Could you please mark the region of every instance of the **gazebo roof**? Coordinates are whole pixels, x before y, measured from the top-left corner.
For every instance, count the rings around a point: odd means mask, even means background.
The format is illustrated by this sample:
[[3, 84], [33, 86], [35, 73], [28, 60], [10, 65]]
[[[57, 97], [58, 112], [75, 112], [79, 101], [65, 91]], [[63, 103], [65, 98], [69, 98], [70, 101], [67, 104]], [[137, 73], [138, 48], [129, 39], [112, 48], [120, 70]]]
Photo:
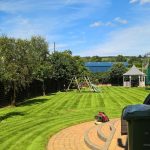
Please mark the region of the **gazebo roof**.
[[122, 75], [127, 76], [140, 75], [146, 76], [144, 75], [146, 74], [142, 72], [134, 65], [130, 68], [129, 72], [128, 70], [125, 74]]

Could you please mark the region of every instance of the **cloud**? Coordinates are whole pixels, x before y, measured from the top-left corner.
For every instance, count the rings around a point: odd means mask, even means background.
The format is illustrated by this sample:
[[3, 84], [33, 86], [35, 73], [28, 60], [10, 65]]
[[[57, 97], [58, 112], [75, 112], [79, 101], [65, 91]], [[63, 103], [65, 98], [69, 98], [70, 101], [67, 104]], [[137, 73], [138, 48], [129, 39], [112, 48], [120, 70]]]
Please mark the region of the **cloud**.
[[94, 27], [92, 28], [103, 26], [107, 26], [114, 27], [115, 25], [115, 23], [124, 24], [128, 24], [128, 21], [119, 17], [118, 17], [114, 18], [114, 19], [115, 20], [107, 22], [97, 21], [91, 24], [90, 23], [90, 27]]
[[11, 0], [3, 1], [4, 0], [0, 1], [0, 11], [12, 13], [22, 12], [26, 12], [38, 10], [43, 10], [54, 9], [58, 9], [63, 6], [64, 6], [65, 3], [64, 0], [55, 2], [46, 0], [44, 1], [28, 0]]
[[150, 0], [141, 0], [140, 3], [143, 4], [150, 3]]
[[[38, 0], [5, 0], [0, 0], [0, 11], [5, 12], [12, 15], [10, 16], [12, 17], [7, 17], [2, 21], [4, 22], [8, 22], [5, 20], [12, 20], [14, 25], [15, 24], [19, 23], [17, 22], [15, 23], [14, 18], [19, 14], [24, 17], [25, 16], [29, 16], [26, 18], [30, 18], [30, 24], [34, 24], [34, 26], [39, 26], [42, 28], [39, 30], [45, 30], [46, 33], [48, 29], [49, 27], [49, 33], [50, 31], [54, 32], [54, 31], [58, 32], [58, 30], [70, 28], [78, 23], [78, 20], [87, 18], [96, 11], [97, 6], [100, 10], [100, 8], [104, 7], [106, 2], [103, 0], [93, 0], [92, 4], [90, 0], [79, 0], [81, 1], [75, 0], [57, 0], [53, 1], [45, 0], [44, 1]], [[6, 26], [8, 27], [9, 25], [11, 29], [11, 24], [10, 24]], [[8, 32], [12, 30], [7, 28]], [[0, 25], [1, 27], [2, 22], [1, 20]]]
[[[31, 36], [40, 35], [42, 36], [49, 42], [50, 50], [53, 49], [53, 44], [50, 43], [56, 42], [56, 48], [61, 49], [66, 49], [71, 48], [76, 50], [77, 44], [80, 49], [80, 45], [84, 45], [86, 41], [82, 35], [78, 31], [83, 29], [81, 23], [84, 22], [84, 19], [93, 18], [97, 9], [101, 12], [103, 12], [107, 4], [106, 0], [93, 0], [91, 4], [91, 0], [54, 0], [56, 1], [48, 0], [43, 1], [39, 0], [0, 0], [0, 11], [3, 15], [0, 15], [0, 34], [4, 34], [11, 37], [27, 39], [31, 37]], [[68, 31], [72, 31], [76, 32], [75, 35], [77, 35], [77, 31], [79, 33], [77, 38], [72, 38], [67, 35]]]
[[99, 21], [97, 21], [95, 22], [91, 24], [90, 23], [90, 27], [94, 27], [93, 28], [95, 27], [106, 26], [115, 26], [115, 24], [111, 22], [106, 22], [106, 23]]
[[115, 24], [111, 22], [107, 22], [106, 21], [105, 26], [115, 26]]
[[140, 0], [130, 0], [129, 3], [132, 3], [130, 4], [138, 2]]
[[143, 4], [150, 3], [150, 0], [130, 0], [129, 3], [134, 4], [132, 3], [137, 3], [137, 2], [141, 4]]
[[[50, 11], [64, 9], [65, 8], [76, 9], [74, 10], [78, 9], [78, 10], [82, 8], [89, 9], [95, 9], [90, 6], [92, 6], [96, 7], [103, 6], [104, 3], [102, 2], [105, 0], [93, 0], [92, 4], [90, 0], [79, 0], [81, 1], [75, 0], [54, 0], [56, 1], [48, 0], [43, 0], [45, 1], [39, 0], [0, 0], [0, 11], [11, 13], [24, 12], [28, 13], [31, 12], [46, 10]], [[81, 13], [80, 15], [82, 15]]]
[[119, 17], [116, 17], [114, 20], [114, 21], [119, 23], [122, 24], [127, 24], [128, 22], [128, 21]]
[[51, 42], [59, 40], [61, 37], [62, 39], [61, 35], [55, 32], [55, 29], [57, 25], [57, 23], [58, 22], [54, 21], [43, 18], [28, 18], [24, 16], [18, 15], [19, 16], [15, 15], [16, 16], [6, 17], [8, 18], [4, 21], [1, 21], [0, 24], [0, 34], [4, 34], [8, 36], [17, 38], [28, 39], [32, 37], [30, 36], [35, 36], [39, 35], [43, 37], [49, 42]]
[[96, 27], [103, 26], [105, 24], [99, 21], [98, 21], [93, 23], [89, 26], [92, 27]]
[[149, 45], [150, 37], [150, 22], [146, 24], [137, 25], [132, 27], [128, 27], [128, 28], [115, 31], [112, 32], [108, 34], [107, 39], [103, 44], [102, 42], [96, 46], [89, 48], [89, 50], [86, 50], [79, 54], [83, 56], [87, 55], [92, 56], [90, 55], [108, 56], [112, 56], [120, 54], [125, 55], [136, 55], [143, 54], [150, 51], [150, 43]]

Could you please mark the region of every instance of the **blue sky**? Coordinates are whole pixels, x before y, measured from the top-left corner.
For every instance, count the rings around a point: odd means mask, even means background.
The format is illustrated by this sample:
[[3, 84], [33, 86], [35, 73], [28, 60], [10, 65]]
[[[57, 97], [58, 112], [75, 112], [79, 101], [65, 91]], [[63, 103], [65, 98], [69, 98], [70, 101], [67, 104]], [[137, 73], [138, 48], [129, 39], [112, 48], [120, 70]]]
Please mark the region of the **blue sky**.
[[49, 45], [49, 50], [52, 51], [53, 49], [53, 42], [56, 41], [56, 50], [61, 50], [70, 49], [73, 53], [73, 55], [88, 56], [92, 56], [96, 55], [101, 56], [131, 55], [144, 55], [145, 53], [150, 52], [150, 0], [0, 0], [0, 34], [4, 34], [12, 37], [21, 38], [29, 38], [34, 35], [40, 35], [44, 37], [48, 41]]

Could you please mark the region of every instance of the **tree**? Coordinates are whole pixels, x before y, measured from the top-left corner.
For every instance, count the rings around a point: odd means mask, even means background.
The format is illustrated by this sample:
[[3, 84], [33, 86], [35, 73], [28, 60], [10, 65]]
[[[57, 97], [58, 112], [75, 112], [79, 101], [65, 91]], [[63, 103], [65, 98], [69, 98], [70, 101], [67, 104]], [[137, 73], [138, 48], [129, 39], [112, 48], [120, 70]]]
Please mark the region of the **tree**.
[[78, 77], [83, 76], [88, 76], [89, 75], [89, 71], [88, 70], [85, 66], [84, 60], [79, 56], [74, 56], [73, 58], [76, 63], [75, 62], [76, 66], [76, 70], [77, 68], [76, 73], [77, 78]]
[[123, 62], [127, 61], [126, 57], [125, 57], [122, 55], [118, 55], [116, 58], [116, 62]]
[[5, 69], [4, 71], [4, 58], [2, 54], [1, 53], [1, 49], [0, 52], [0, 78], [1, 82], [4, 74]]
[[65, 53], [72, 55], [72, 51], [70, 50], [64, 50], [64, 54]]
[[126, 71], [126, 67], [121, 63], [117, 63], [115, 64], [114, 64], [110, 70], [109, 75], [110, 73], [110, 80], [112, 84], [122, 85], [123, 81], [123, 75]]
[[86, 70], [84, 64], [81, 60], [80, 57], [74, 57], [69, 54], [65, 52], [57, 52], [53, 53], [50, 57], [50, 62], [52, 66], [52, 78], [55, 79], [55, 80], [57, 84], [58, 90], [64, 89], [70, 80], [71, 79], [75, 76], [81, 76], [82, 73]]
[[102, 58], [98, 56], [95, 56], [91, 57], [90, 61], [93, 62], [101, 62], [102, 60]]
[[51, 70], [51, 65], [49, 59], [48, 44], [45, 39], [39, 36], [35, 36], [31, 38], [32, 56], [31, 54], [32, 58], [32, 62], [33, 66], [32, 70], [33, 78], [34, 79], [38, 80], [42, 82], [42, 85], [43, 95], [45, 95], [45, 88], [46, 90], [45, 83], [45, 79], [50, 78]]
[[142, 59], [139, 57], [134, 56], [130, 57], [128, 62], [131, 67], [133, 64], [140, 68], [142, 67]]
[[15, 105], [16, 101], [16, 94], [19, 90], [21, 88], [25, 87], [29, 82], [30, 78], [27, 65], [26, 66], [27, 59], [26, 55], [27, 47], [29, 46], [29, 42], [27, 41], [19, 40], [21, 39], [16, 40], [13, 38], [9, 38], [5, 36], [0, 38], [0, 46], [1, 44], [0, 51], [3, 63], [3, 72], [2, 76], [3, 82], [5, 86], [5, 92], [11, 91], [12, 95], [11, 102], [12, 105]]
[[1, 66], [0, 71], [1, 71], [0, 76], [5, 86], [5, 92], [8, 93], [8, 92], [12, 93], [11, 96], [11, 104], [15, 106], [16, 100], [16, 96], [17, 92], [21, 90], [22, 88], [26, 88], [34, 79], [39, 80], [42, 82], [43, 88], [43, 94], [45, 94], [45, 92], [44, 79], [50, 76], [50, 68], [51, 68], [50, 64], [48, 60], [49, 55], [48, 50], [48, 45], [46, 41], [41, 37], [32, 37], [31, 40], [26, 40], [10, 38], [9, 38], [5, 36], [0, 38], [0, 63], [1, 61], [0, 68]]
[[103, 84], [107, 84], [110, 83], [110, 73], [108, 72], [103, 72], [105, 73], [101, 73], [101, 75], [99, 79], [99, 82]]

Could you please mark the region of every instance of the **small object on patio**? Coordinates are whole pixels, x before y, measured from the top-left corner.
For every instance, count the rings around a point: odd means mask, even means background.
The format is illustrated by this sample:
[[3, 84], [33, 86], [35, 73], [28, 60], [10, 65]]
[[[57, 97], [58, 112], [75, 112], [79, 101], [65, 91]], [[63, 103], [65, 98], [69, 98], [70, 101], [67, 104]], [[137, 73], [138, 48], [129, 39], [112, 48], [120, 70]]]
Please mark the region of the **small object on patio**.
[[96, 121], [99, 122], [108, 122], [109, 120], [108, 116], [103, 112], [99, 112], [95, 117]]

